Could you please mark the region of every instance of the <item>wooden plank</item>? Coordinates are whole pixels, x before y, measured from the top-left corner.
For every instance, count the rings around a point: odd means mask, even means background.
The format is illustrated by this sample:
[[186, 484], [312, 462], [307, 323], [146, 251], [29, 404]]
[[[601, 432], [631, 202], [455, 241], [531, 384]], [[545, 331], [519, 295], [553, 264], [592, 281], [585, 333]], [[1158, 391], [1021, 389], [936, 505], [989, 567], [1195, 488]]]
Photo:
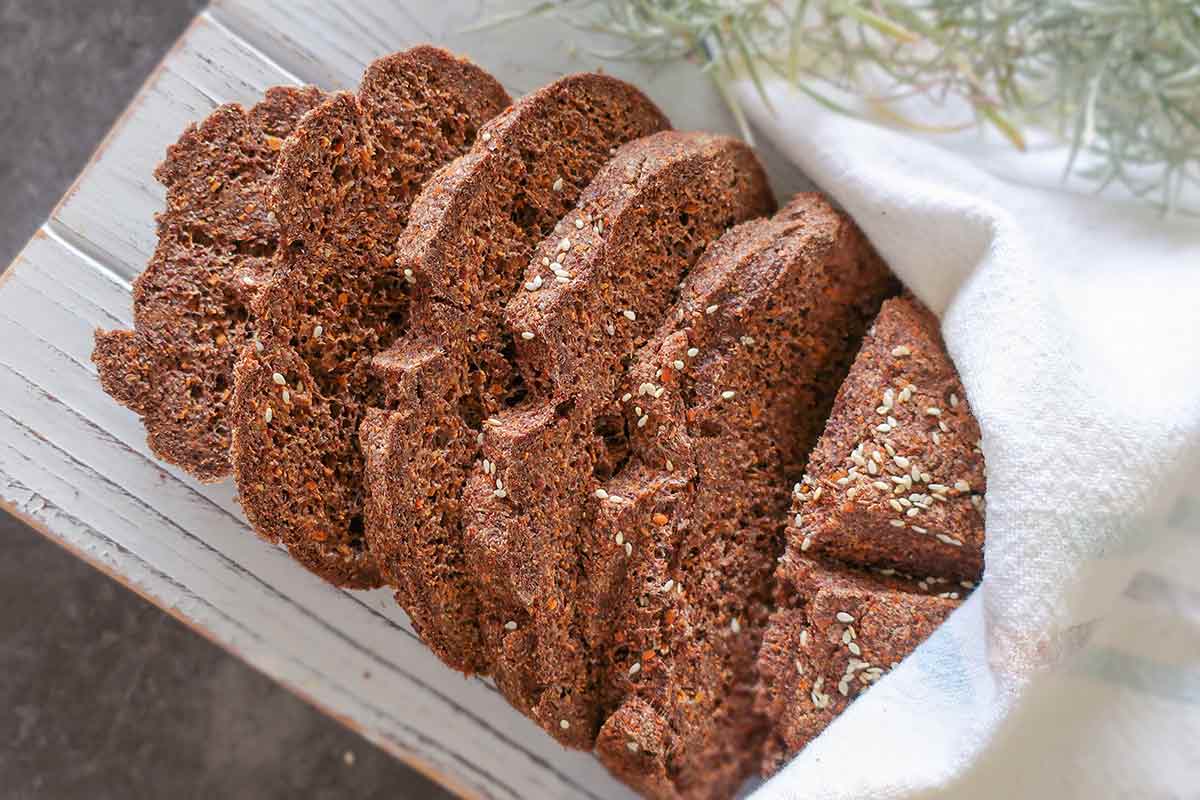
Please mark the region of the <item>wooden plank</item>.
[[[595, 68], [596, 62], [572, 53], [556, 24], [544, 20], [487, 34], [460, 32], [478, 18], [478, 6], [460, 3], [441, 4], [416, 16], [402, 4], [347, 0], [335, 3], [230, 0], [199, 17], [148, 82], [44, 227], [0, 284], [0, 502], [33, 520], [43, 531], [333, 715], [464, 794], [491, 797], [630, 797], [589, 755], [565, 751], [505, 703], [491, 684], [450, 673], [416, 640], [406, 617], [385, 590], [352, 593], [328, 587], [249, 532], [230, 483], [207, 487], [151, 457], [139, 421], [101, 393], [90, 360], [93, 330], [130, 325], [129, 286], [154, 248], [154, 217], [164, 197], [151, 172], [183, 128], [225, 102], [254, 103], [268, 85], [311, 81], [327, 88], [353, 87], [368, 60], [419, 41], [438, 41], [470, 56], [497, 74], [514, 93], [521, 94], [566, 72]], [[657, 70], [624, 63], [610, 71], [644, 85], [682, 128], [735, 129], [711, 86], [686, 66]], [[776, 186], [797, 185], [797, 173], [776, 157]], [[528, 48], [528, 41], [552, 42], [545, 48]]]

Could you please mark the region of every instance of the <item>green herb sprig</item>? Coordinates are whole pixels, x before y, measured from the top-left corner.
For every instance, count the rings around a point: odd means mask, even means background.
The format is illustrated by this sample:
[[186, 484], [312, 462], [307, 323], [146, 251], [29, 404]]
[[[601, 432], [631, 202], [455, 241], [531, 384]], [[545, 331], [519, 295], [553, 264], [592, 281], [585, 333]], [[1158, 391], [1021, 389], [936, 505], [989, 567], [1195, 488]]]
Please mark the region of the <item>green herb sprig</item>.
[[[837, 94], [850, 92], [892, 122], [923, 130], [957, 130], [982, 124], [996, 129], [1017, 147], [1025, 149], [1027, 126], [1034, 125], [1056, 132], [1070, 147], [1063, 174], [1084, 176], [1100, 189], [1114, 183], [1169, 212], [1177, 209], [1186, 185], [1200, 185], [1200, 3], [1195, 0], [546, 0], [522, 14], [553, 13], [575, 27], [607, 33], [626, 44], [621, 50], [593, 54], [602, 58], [653, 61], [695, 59], [711, 76], [744, 129], [746, 120], [728, 88], [731, 75], [748, 74], [763, 95], [766, 76], [782, 77], [829, 108], [852, 114]], [[929, 125], [901, 116], [896, 103], [915, 94], [940, 102], [953, 95], [966, 101], [973, 114], [959, 125]]]

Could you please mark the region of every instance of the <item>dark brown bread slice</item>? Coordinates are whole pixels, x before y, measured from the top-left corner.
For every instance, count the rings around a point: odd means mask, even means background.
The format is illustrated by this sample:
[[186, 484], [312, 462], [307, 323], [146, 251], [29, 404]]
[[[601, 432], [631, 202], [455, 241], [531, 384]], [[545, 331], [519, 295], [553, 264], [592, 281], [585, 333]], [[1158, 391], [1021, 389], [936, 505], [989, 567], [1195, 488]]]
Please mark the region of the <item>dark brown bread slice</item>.
[[282, 227], [275, 274], [254, 303], [260, 339], [244, 349], [236, 368], [231, 456], [244, 510], [259, 534], [272, 541], [283, 542], [301, 563], [336, 584], [359, 587], [379, 585], [381, 578], [363, 537], [362, 458], [357, 445], [357, 426], [367, 405], [383, 403], [383, 391], [368, 369], [370, 359], [406, 330], [411, 286], [395, 263], [397, 238], [408, 220], [410, 206], [426, 179], [439, 167], [468, 149], [481, 125], [510, 103], [502, 87], [483, 70], [442, 50], [424, 46], [379, 59], [367, 68], [357, 94], [338, 93], [308, 115], [283, 147], [269, 202]]
[[493, 658], [482, 650], [477, 624], [478, 602], [463, 559], [461, 490], [469, 469], [478, 459], [481, 420], [520, 400], [525, 390], [513, 360], [513, 339], [503, 327], [503, 306], [519, 287], [535, 245], [550, 233], [615, 149], [626, 142], [670, 126], [651, 101], [631, 85], [599, 74], [570, 75], [527, 96], [485, 127], [471, 151], [435, 175], [415, 203], [412, 218], [397, 247], [397, 263], [413, 277], [417, 290], [411, 331], [396, 347], [375, 359], [376, 374], [392, 396], [395, 412], [376, 410], [368, 414], [361, 431], [370, 491], [367, 535], [385, 575], [398, 589], [398, 598], [431, 648], [449, 664], [466, 672], [487, 671]]
[[601, 760], [616, 774], [651, 798], [728, 797], [756, 769], [766, 721], [754, 711], [755, 655], [771, 610], [776, 559], [783, 552], [788, 480], [798, 476], [865, 329], [884, 298], [898, 290], [895, 280], [852, 221], [833, 210], [821, 196], [803, 193], [772, 218], [741, 224], [714, 244], [681, 287], [679, 300], [666, 322], [633, 363], [619, 401], [629, 439], [629, 458], [591, 504], [596, 515], [580, 530], [587, 587], [580, 601], [599, 679], [599, 706], [606, 717], [596, 748]]
[[767, 775], [774, 773], [819, 733], [856, 698], [918, 646], [957, 606], [968, 590], [943, 581], [930, 583], [892, 575], [882, 575], [841, 566], [823, 565], [799, 556], [792, 547], [779, 569], [781, 608], [771, 616], [757, 660], [759, 680], [755, 708], [770, 720], [771, 731], [764, 748], [762, 770]]
[[316, 88], [273, 87], [248, 111], [235, 103], [218, 107], [201, 124], [189, 126], [155, 171], [155, 178], [166, 187], [166, 210], [157, 216], [157, 247], [147, 267], [133, 284], [134, 330], [97, 331], [93, 356], [104, 391], [143, 417], [151, 450], [160, 458], [177, 465], [204, 481], [216, 481], [228, 475], [230, 430], [227, 409], [236, 355], [253, 334], [246, 314], [251, 298], [271, 271], [271, 261], [278, 239], [278, 228], [265, 203], [266, 184], [274, 172], [279, 148], [303, 114], [321, 102], [325, 95]]
[[940, 336], [937, 318], [907, 295], [885, 303], [837, 397], [828, 424], [808, 463], [807, 475], [795, 494], [792, 535], [810, 557], [829, 557], [859, 565], [899, 569], [919, 577], [928, 575], [975, 581], [983, 569], [985, 468], [979, 444], [980, 430], [966, 403], [964, 390]]
[[668, 313], [680, 279], [693, 266], [707, 244], [734, 224], [770, 211], [774, 203], [762, 169], [749, 147], [735, 140], [710, 134], [663, 132], [623, 147], [584, 193], [577, 208], [562, 219], [561, 232], [540, 244], [526, 275], [527, 289], [509, 303], [505, 317], [516, 337], [522, 373], [536, 394], [528, 403], [498, 415], [485, 426], [484, 451], [488, 469], [475, 469], [462, 498], [470, 517], [464, 545], [479, 590], [481, 627], [497, 683], [511, 700], [565, 744], [589, 749], [601, 722], [587, 623], [596, 610], [579, 603], [585, 587], [579, 545], [592, 495], [611, 466], [608, 448], [596, 429], [612, 411], [612, 399], [627, 359], [651, 336]]

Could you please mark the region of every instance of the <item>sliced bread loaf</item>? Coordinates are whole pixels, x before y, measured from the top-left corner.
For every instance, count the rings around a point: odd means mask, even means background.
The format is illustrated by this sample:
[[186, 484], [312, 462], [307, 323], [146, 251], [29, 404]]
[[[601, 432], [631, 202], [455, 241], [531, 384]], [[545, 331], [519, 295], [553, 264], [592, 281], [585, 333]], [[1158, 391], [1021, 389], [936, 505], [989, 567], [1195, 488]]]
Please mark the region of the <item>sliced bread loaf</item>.
[[266, 187], [275, 170], [279, 148], [303, 114], [323, 100], [324, 94], [316, 88], [274, 87], [248, 111], [236, 104], [222, 105], [198, 125], [189, 126], [154, 173], [166, 189], [166, 209], [158, 217], [157, 243], [152, 259], [133, 285], [134, 330], [98, 331], [92, 358], [105, 391], [142, 417], [153, 454], [206, 481], [217, 481], [228, 474], [230, 433], [227, 411], [236, 356], [253, 334], [247, 310], [253, 296], [272, 271], [271, 261], [278, 241], [278, 227], [265, 202]]
[[624, 461], [591, 502], [593, 514], [580, 529], [582, 570], [587, 584], [579, 599], [585, 639], [591, 643], [603, 725], [595, 750], [613, 772], [650, 798], [728, 797], [759, 764], [758, 749], [766, 734], [765, 720], [754, 711], [755, 655], [772, 608], [776, 558], [783, 552], [788, 480], [799, 476], [860, 339], [881, 302], [899, 287], [856, 226], [816, 194], [799, 195], [774, 217], [741, 224], [712, 245], [679, 289], [679, 299], [649, 344], [637, 354], [618, 400], [629, 445]]
[[384, 572], [425, 641], [450, 665], [468, 672], [488, 670], [493, 658], [480, 643], [477, 619], [480, 614], [474, 581], [467, 574], [462, 541], [462, 487], [470, 468], [477, 462], [482, 421], [520, 401], [527, 390], [514, 362], [515, 342], [503, 325], [504, 306], [520, 286], [535, 245], [548, 235], [611, 155], [621, 144], [668, 127], [668, 121], [646, 96], [628, 84], [603, 75], [570, 75], [524, 98], [484, 128], [472, 150], [437, 174], [423, 190], [397, 248], [397, 264], [414, 282], [416, 293], [409, 335], [374, 360], [375, 377], [387, 391], [393, 411], [373, 410], [361, 429], [371, 500], [366, 534]]
[[368, 67], [357, 94], [338, 93], [309, 114], [284, 145], [270, 193], [270, 207], [280, 221], [281, 233], [274, 274], [252, 306], [258, 320], [258, 341], [245, 348], [236, 367], [231, 455], [243, 507], [259, 534], [285, 544], [301, 563], [337, 584], [361, 587], [379, 585], [381, 578], [364, 540], [362, 462], [355, 434], [365, 406], [383, 403], [383, 391], [368, 369], [371, 357], [387, 348], [407, 328], [411, 286], [395, 263], [397, 238], [408, 221], [410, 206], [424, 182], [436, 169], [468, 149], [481, 126], [510, 102], [502, 87], [479, 67], [434, 47], [419, 47], [378, 60]]

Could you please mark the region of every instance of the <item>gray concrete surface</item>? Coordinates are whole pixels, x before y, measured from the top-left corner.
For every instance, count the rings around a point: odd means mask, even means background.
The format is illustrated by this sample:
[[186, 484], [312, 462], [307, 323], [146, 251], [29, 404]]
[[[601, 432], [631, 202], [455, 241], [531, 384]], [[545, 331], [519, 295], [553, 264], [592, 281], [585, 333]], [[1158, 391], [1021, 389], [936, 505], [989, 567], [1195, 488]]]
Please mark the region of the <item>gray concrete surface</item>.
[[[9, 516], [0, 512], [0, 798], [120, 798], [446, 798], [450, 795]], [[195, 0], [0, 0], [0, 265], [7, 265], [48, 213], [143, 80], [202, 4]]]

